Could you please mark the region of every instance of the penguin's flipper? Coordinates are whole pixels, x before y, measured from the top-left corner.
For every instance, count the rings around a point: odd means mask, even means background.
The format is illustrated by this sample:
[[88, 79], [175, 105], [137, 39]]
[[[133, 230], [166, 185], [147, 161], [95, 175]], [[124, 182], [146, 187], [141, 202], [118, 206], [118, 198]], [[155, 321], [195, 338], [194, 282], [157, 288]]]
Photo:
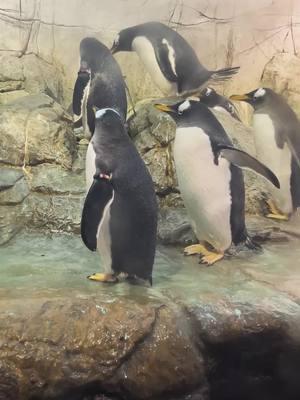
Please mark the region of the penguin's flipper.
[[99, 226], [101, 222], [104, 217], [107, 210], [107, 206], [112, 203], [114, 196], [114, 191], [110, 181], [106, 179], [95, 179], [88, 192], [85, 201], [82, 213], [81, 224], [81, 236], [83, 241], [87, 248], [94, 252], [97, 248], [97, 235]]
[[175, 68], [175, 52], [166, 39], [163, 39], [162, 42], [158, 43], [155, 47], [154, 45], [156, 58], [160, 68], [164, 75], [169, 81], [173, 82], [177, 82], [179, 80], [178, 79]]
[[72, 103], [73, 113], [77, 115], [81, 115], [81, 111], [82, 101], [84, 93], [84, 90], [90, 78], [90, 74], [87, 72], [83, 72], [79, 71], [77, 78], [77, 79], [74, 86]]
[[219, 156], [220, 156], [226, 159], [232, 164], [238, 167], [243, 168], [250, 169], [261, 175], [271, 182], [275, 187], [280, 188], [280, 184], [278, 179], [274, 173], [267, 167], [255, 158], [251, 156], [247, 153], [241, 150], [234, 148], [230, 146], [226, 146], [220, 145], [222, 146], [218, 146]]

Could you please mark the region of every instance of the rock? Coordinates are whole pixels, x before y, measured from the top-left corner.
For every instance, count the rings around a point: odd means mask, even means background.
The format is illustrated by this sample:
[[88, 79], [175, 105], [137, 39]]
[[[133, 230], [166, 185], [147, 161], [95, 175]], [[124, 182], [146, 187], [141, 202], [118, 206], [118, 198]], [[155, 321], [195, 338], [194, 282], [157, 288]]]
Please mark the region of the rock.
[[67, 168], [71, 168], [73, 159], [76, 152], [76, 141], [71, 129], [71, 124], [66, 121], [63, 109], [54, 103], [50, 96], [42, 95], [27, 96], [1, 108], [0, 123], [0, 161], [7, 164], [22, 166], [25, 160], [26, 165], [34, 165], [47, 162], [52, 162], [62, 165]]
[[159, 147], [151, 150], [144, 154], [143, 158], [145, 163], [149, 170], [153, 180], [155, 187], [157, 193], [164, 192], [168, 188], [176, 188], [176, 183], [173, 170], [173, 163], [170, 152], [166, 151]]
[[159, 211], [158, 226], [158, 238], [161, 243], [167, 245], [171, 244], [174, 245], [178, 244], [185, 245], [197, 242], [196, 236], [192, 230], [188, 216], [186, 210], [183, 208], [164, 208]]
[[[168, 393], [184, 392], [188, 393], [196, 387], [202, 387], [207, 385], [205, 373], [204, 360], [202, 354], [198, 350], [197, 344], [188, 320], [184, 314], [164, 306], [157, 310], [157, 314], [155, 322], [152, 327], [152, 331], [138, 352], [134, 352], [130, 358], [120, 370], [118, 376], [113, 381], [117, 386], [122, 385], [127, 393], [133, 393], [135, 398], [143, 399], [152, 398], [158, 398]], [[163, 366], [158, 372], [157, 366]]]
[[37, 94], [44, 93], [53, 99], [60, 104], [64, 104], [64, 97], [63, 74], [62, 67], [48, 63], [32, 54], [30, 55], [26, 55], [22, 57], [25, 80], [24, 86], [26, 91], [27, 91], [31, 94]]
[[26, 225], [27, 219], [24, 213], [24, 204], [10, 205], [2, 205], [1, 203], [0, 208], [0, 246], [8, 242]]
[[65, 194], [67, 195], [56, 195], [52, 194], [48, 195], [36, 193], [32, 193], [28, 200], [28, 206], [32, 211], [32, 216], [31, 227], [53, 231], [80, 233], [80, 228], [81, 216], [85, 194], [79, 195]]
[[72, 171], [79, 174], [84, 172], [85, 174], [85, 162], [87, 149], [88, 145], [79, 143], [77, 147], [77, 152], [76, 157], [73, 163], [72, 167]]
[[47, 194], [54, 194], [65, 195], [69, 194], [74, 195], [79, 194], [84, 194], [86, 190], [85, 187], [85, 175], [68, 171], [57, 165], [46, 164], [42, 164], [31, 169], [32, 178], [31, 179], [31, 191], [36, 192]]
[[29, 93], [24, 90], [14, 90], [16, 91], [12, 91], [1, 93], [0, 94], [0, 105], [4, 104], [8, 104], [21, 98], [25, 97], [29, 95]]
[[27, 54], [20, 57], [9, 55], [0, 55], [1, 66], [0, 79], [0, 103], [9, 103], [15, 99], [30, 94], [39, 94], [43, 93], [47, 95], [57, 102], [64, 105], [66, 107], [69, 101], [69, 91], [65, 86], [65, 80], [63, 68], [57, 64], [47, 62], [34, 54]]
[[146, 129], [138, 134], [134, 139], [134, 143], [137, 149], [141, 155], [142, 155], [153, 149], [160, 144], [158, 142], [151, 134], [150, 136], [148, 129]]
[[15, 184], [12, 188], [5, 190], [0, 192], [0, 205], [15, 205], [21, 203], [29, 194], [29, 188], [27, 182], [25, 178], [20, 178]]
[[23, 171], [19, 169], [17, 169], [2, 167], [0, 170], [0, 191], [5, 190], [14, 186], [17, 181], [23, 177]]
[[23, 67], [21, 59], [17, 57], [11, 56], [1, 55], [0, 58], [1, 69], [0, 76], [0, 92], [5, 92], [23, 89], [24, 87], [24, 82], [25, 78], [23, 72]]
[[[75, 303], [68, 301], [46, 301], [40, 305], [40, 301], [31, 303], [25, 302], [23, 309], [24, 314], [17, 317], [8, 311], [15, 309], [12, 302], [5, 311], [1, 309], [1, 338], [7, 337], [6, 343], [1, 341], [1, 360], [5, 360], [9, 353], [14, 353], [19, 361], [13, 366], [19, 377], [20, 398], [27, 399], [34, 395], [45, 397], [62, 391], [67, 388], [97, 380], [100, 388], [118, 369], [133, 352], [138, 344], [147, 338], [155, 321], [155, 309], [151, 307], [142, 307], [132, 302], [100, 303], [96, 298], [92, 300], [82, 301]], [[16, 334], [21, 338], [17, 345], [15, 341]]]
[[300, 61], [298, 57], [290, 53], [278, 53], [266, 64], [262, 76], [262, 86], [269, 87], [278, 93], [283, 95], [289, 104], [294, 110], [300, 118], [300, 81], [294, 77], [298, 75], [298, 73], [300, 66]]

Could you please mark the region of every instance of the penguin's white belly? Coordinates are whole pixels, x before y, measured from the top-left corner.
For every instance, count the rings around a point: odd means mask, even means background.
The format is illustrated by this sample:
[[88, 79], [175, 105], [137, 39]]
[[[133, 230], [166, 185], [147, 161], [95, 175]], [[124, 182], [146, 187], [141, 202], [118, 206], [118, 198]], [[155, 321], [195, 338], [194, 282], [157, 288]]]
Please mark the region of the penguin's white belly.
[[231, 204], [230, 182], [231, 180], [230, 165], [227, 160], [220, 158], [218, 166], [214, 162], [214, 157], [209, 138], [201, 128], [195, 127], [177, 128], [174, 146], [174, 156], [179, 186], [184, 203], [191, 219], [192, 226], [198, 239], [207, 241], [218, 250], [223, 251], [230, 247], [232, 240], [231, 228], [230, 224]]
[[223, 112], [221, 113], [229, 115], [231, 114], [224, 108], [220, 106], [214, 106], [213, 109], [219, 112]]
[[280, 184], [280, 190], [272, 185], [268, 184], [269, 190], [273, 199], [282, 212], [286, 213], [290, 213], [293, 211], [291, 191], [291, 165], [292, 155], [286, 143], [282, 149], [278, 148], [275, 138], [275, 131], [273, 123], [270, 117], [266, 114], [261, 114], [255, 113], [253, 117], [253, 123], [255, 143], [257, 155], [257, 158], [272, 170], [279, 180]]
[[101, 260], [101, 264], [103, 268], [105, 273], [112, 273], [112, 265], [111, 244], [110, 221], [110, 216], [111, 206], [113, 202], [114, 198], [114, 191], [112, 197], [106, 205], [103, 212], [103, 216], [99, 225], [97, 235], [97, 251], [99, 252]]
[[90, 79], [85, 87], [83, 94], [81, 106], [82, 114], [82, 124], [85, 135], [87, 139], [90, 139], [92, 135], [89, 128], [88, 124], [87, 113], [87, 103], [89, 95], [91, 79]]
[[144, 65], [147, 71], [148, 71], [156, 85], [157, 85], [162, 92], [168, 95], [177, 95], [177, 87], [176, 83], [168, 81], [162, 73], [156, 58], [154, 49], [151, 42], [147, 38], [142, 36], [138, 36], [133, 40], [132, 45], [133, 50], [137, 53]]
[[92, 184], [93, 180], [93, 176], [94, 176], [96, 171], [96, 167], [95, 163], [96, 155], [93, 147], [92, 140], [91, 140], [88, 145], [86, 156], [86, 160], [85, 164], [86, 170], [85, 168], [86, 176], [86, 187], [87, 191], [88, 191]]

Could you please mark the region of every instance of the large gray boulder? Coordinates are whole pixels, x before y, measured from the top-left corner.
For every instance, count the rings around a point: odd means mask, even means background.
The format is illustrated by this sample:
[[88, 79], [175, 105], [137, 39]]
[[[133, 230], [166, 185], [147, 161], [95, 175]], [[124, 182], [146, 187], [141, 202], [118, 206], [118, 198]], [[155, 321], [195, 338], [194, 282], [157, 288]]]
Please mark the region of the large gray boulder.
[[70, 120], [63, 108], [56, 103], [48, 96], [44, 94], [39, 94], [25, 97], [8, 104], [0, 107], [0, 162], [6, 164], [21, 166], [25, 164], [29, 166], [47, 162], [60, 164], [67, 168], [71, 168], [74, 157], [76, 153], [76, 140], [70, 128]]
[[65, 105], [66, 90], [64, 87], [64, 76], [62, 68], [60, 66], [52, 64], [33, 54], [23, 55], [21, 58], [13, 55], [1, 54], [0, 59], [1, 68], [0, 75], [0, 104], [10, 103], [18, 98], [25, 97], [31, 94], [38, 94], [43, 93], [49, 96], [59, 103]]

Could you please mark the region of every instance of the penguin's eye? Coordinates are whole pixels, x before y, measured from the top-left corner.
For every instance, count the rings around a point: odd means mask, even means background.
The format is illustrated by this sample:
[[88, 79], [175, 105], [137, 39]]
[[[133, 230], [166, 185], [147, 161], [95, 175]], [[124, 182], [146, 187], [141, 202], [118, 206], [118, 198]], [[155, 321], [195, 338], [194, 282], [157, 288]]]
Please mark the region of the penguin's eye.
[[210, 92], [208, 91], [206, 91], [205, 96], [209, 96], [210, 94]]
[[228, 104], [228, 109], [231, 110], [229, 111], [233, 113], [234, 111], [234, 109], [232, 105], [230, 104]]

